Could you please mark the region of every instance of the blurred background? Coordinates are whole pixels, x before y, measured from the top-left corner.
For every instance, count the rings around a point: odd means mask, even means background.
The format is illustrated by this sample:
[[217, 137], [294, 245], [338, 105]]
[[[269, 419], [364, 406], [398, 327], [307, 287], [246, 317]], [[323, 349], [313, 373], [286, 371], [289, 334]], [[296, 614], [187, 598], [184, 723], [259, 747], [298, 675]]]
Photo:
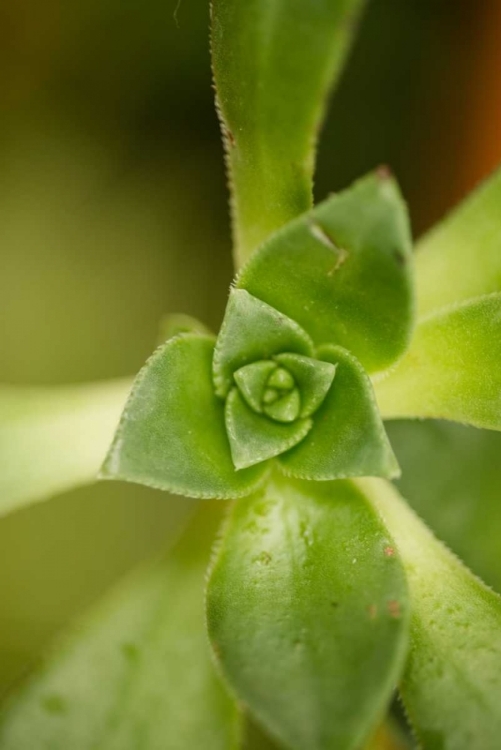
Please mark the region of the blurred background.
[[[5, 0], [0, 8], [0, 381], [18, 384], [55, 384], [108, 378], [137, 372], [157, 342], [159, 318], [166, 312], [184, 311], [218, 329], [232, 273], [226, 188], [218, 126], [213, 106], [208, 45], [208, 0], [72, 0]], [[316, 189], [318, 200], [380, 163], [388, 163], [396, 173], [409, 202], [414, 232], [418, 236], [501, 161], [501, 4], [495, 0], [371, 0], [348, 65], [329, 112], [320, 147]], [[77, 491], [12, 515], [0, 523], [0, 693], [21, 676], [49, 638], [136, 563], [154, 552], [177, 530], [187, 502], [131, 486], [108, 485]]]

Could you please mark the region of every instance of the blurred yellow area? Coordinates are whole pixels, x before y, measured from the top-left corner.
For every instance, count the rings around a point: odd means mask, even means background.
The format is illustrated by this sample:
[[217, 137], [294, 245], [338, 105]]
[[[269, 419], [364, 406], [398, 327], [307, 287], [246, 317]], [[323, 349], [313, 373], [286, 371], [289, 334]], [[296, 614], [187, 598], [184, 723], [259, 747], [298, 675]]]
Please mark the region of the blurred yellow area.
[[[217, 120], [213, 110], [208, 39], [208, 0], [174, 0], [120, 1], [5, 0], [0, 11], [0, 381], [18, 384], [60, 384], [114, 377], [135, 373], [156, 345], [159, 321], [164, 313], [183, 311], [217, 329], [232, 273], [226, 187]], [[501, 159], [500, 53], [501, 11], [495, 0], [373, 0], [325, 127], [316, 187], [319, 198], [381, 162], [391, 163], [409, 198], [415, 228], [424, 229]], [[108, 485], [80, 490], [10, 516], [0, 524], [0, 692], [21, 676], [51, 636], [135, 564], [154, 552], [177, 531], [190, 502], [132, 486]]]

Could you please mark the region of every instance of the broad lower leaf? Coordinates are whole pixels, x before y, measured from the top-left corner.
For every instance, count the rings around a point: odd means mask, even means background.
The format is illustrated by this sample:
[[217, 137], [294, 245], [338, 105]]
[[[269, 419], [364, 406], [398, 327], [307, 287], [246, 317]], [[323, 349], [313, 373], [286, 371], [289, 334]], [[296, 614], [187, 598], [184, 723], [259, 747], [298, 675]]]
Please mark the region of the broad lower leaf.
[[378, 480], [363, 480], [359, 483], [380, 511], [395, 541], [407, 573], [412, 608], [410, 653], [401, 688], [408, 715], [423, 746], [428, 750], [498, 750], [501, 729], [501, 598], [489, 589], [433, 536], [391, 486]]
[[334, 196], [294, 221], [275, 234], [255, 252], [238, 279], [238, 286], [271, 305], [299, 323], [313, 339], [316, 344], [335, 343], [343, 346], [353, 353], [370, 372], [384, 369], [398, 358], [408, 345], [413, 319], [413, 301], [411, 241], [406, 210], [395, 181], [385, 172], [379, 171], [364, 178], [342, 193]]
[[262, 462], [288, 450], [302, 440], [312, 427], [311, 419], [298, 419], [291, 423], [285, 423], [277, 422], [253, 411], [244, 400], [237, 388], [233, 388], [227, 399], [225, 410], [226, 426], [234, 465], [239, 470]]
[[452, 420], [490, 429], [501, 429], [501, 294], [494, 294], [444, 309], [422, 320], [418, 326], [411, 347], [405, 357], [388, 376], [374, 382], [379, 407], [384, 418], [422, 417]]
[[501, 433], [474, 428], [449, 422], [423, 421], [389, 421], [386, 426], [402, 469], [402, 476], [398, 483], [401, 492], [437, 535], [482, 579], [501, 593], [501, 557], [499, 548], [501, 536]]
[[324, 346], [318, 352], [318, 358], [336, 365], [336, 375], [325, 400], [313, 417], [313, 426], [307, 437], [296, 446], [279, 457], [280, 465], [287, 474], [300, 478], [319, 480], [340, 479], [352, 476], [379, 476], [390, 478], [398, 475], [399, 469], [379, 415], [370, 381], [362, 367], [352, 355], [340, 347]]
[[314, 4], [303, 0], [246, 0], [242, 3], [231, 0], [215, 0], [212, 9], [212, 53], [217, 102], [222, 122], [233, 196], [234, 230], [237, 248], [237, 266], [272, 232], [311, 206], [314, 150], [326, 96], [333, 81], [338, 75], [354, 30], [356, 18], [364, 0], [316, 0]]
[[213, 368], [216, 391], [221, 398], [227, 395], [233, 383], [233, 376], [236, 371], [245, 365], [258, 361], [267, 360], [274, 355], [283, 352], [292, 352], [310, 356], [313, 352], [313, 345], [309, 337], [294, 320], [287, 317], [281, 312], [243, 290], [231, 290], [223, 323], [216, 343]]
[[418, 306], [419, 314], [426, 315], [445, 306], [479, 296], [501, 291], [501, 170], [499, 170], [447, 217], [422, 238], [418, 244], [415, 258]]
[[341, 750], [360, 747], [381, 719], [399, 675], [405, 653], [408, 618], [406, 581], [393, 543], [375, 512], [369, 507], [360, 491], [350, 482], [317, 483], [286, 480], [277, 476], [260, 493], [235, 503], [216, 554], [208, 583], [207, 602], [209, 632], [214, 651], [231, 686], [260, 722], [289, 750]]
[[224, 404], [214, 393], [212, 374], [213, 338], [192, 334], [187, 334], [172, 339], [157, 350], [137, 377], [114, 440], [102, 471], [102, 477], [136, 482], [186, 496], [225, 498], [242, 496], [252, 491], [262, 478], [264, 467], [255, 467], [237, 472], [232, 462], [229, 442], [224, 423]]
[[144, 748], [151, 750], [235, 750], [238, 746], [239, 720], [235, 706], [216, 676], [210, 655], [205, 628], [203, 605], [204, 578], [212, 539], [221, 515], [211, 506], [204, 506], [185, 535], [165, 561], [147, 568], [111, 595], [53, 653], [29, 683], [10, 699], [0, 715], [0, 750], [130, 750]]
[[128, 379], [107, 382], [63, 387], [32, 387], [0, 386], [0, 515], [19, 509], [31, 503], [46, 499], [53, 495], [94, 481], [112, 438], [131, 384]]

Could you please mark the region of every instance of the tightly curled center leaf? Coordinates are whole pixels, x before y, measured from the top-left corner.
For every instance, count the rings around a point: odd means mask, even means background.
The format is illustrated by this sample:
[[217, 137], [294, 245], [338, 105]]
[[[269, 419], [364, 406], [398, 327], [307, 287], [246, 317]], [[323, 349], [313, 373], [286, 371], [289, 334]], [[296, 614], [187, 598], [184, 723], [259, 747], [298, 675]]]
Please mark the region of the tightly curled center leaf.
[[261, 360], [242, 367], [235, 372], [234, 378], [240, 392], [248, 406], [256, 413], [265, 415], [278, 422], [287, 423], [310, 416], [316, 411], [323, 401], [332, 383], [336, 367], [332, 364], [293, 354], [281, 354], [270, 360]]

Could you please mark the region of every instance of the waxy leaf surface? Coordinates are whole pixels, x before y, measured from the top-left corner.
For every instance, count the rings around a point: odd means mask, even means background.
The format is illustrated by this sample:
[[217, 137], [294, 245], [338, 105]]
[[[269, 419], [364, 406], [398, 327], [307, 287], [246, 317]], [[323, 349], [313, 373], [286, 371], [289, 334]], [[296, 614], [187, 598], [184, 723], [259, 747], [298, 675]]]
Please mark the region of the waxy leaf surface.
[[102, 477], [131, 481], [189, 496], [225, 498], [248, 494], [259, 483], [265, 468], [257, 466], [237, 472], [234, 467], [224, 421], [224, 403], [215, 395], [212, 380], [213, 339], [193, 334], [187, 334], [170, 340], [155, 352], [138, 376], [124, 411], [118, 430], [102, 471]]
[[408, 353], [389, 375], [375, 382], [375, 390], [380, 410], [384, 418], [415, 417], [442, 418], [490, 429], [501, 429], [501, 294], [493, 294], [443, 309], [420, 321]]
[[335, 343], [343, 346], [353, 353], [369, 372], [384, 369], [398, 358], [408, 345], [413, 319], [413, 299], [411, 242], [406, 209], [395, 181], [385, 172], [378, 172], [364, 178], [342, 193], [335, 195], [289, 224], [271, 237], [256, 251], [239, 276], [236, 284], [298, 322], [313, 339], [316, 344]]
[[213, 506], [204, 505], [186, 534], [163, 562], [150, 566], [113, 593], [55, 651], [27, 685], [11, 698], [0, 715], [0, 749], [8, 750], [126, 750], [145, 748], [152, 750], [183, 750], [199, 748], [205, 750], [234, 750], [238, 747], [239, 721], [236, 708], [214, 671], [206, 635], [203, 606], [204, 579], [213, 537], [220, 519]]
[[363, 4], [363, 0], [317, 0], [313, 3], [302, 0], [247, 0], [241, 3], [230, 0], [215, 0], [212, 7], [212, 53], [217, 102], [222, 121], [233, 196], [234, 231], [237, 249], [237, 266], [273, 231], [311, 207], [315, 144], [326, 96], [339, 71], [355, 28], [356, 17]]
[[231, 290], [224, 320], [218, 337], [214, 354], [214, 380], [217, 394], [222, 397], [226, 396], [233, 382], [233, 375], [240, 368], [253, 362], [267, 360], [274, 355], [284, 352], [293, 352], [309, 356], [313, 355], [313, 345], [307, 333], [293, 320], [287, 317], [281, 312], [243, 290]]
[[231, 686], [260, 722], [288, 748], [295, 750], [341, 750], [360, 747], [383, 716], [399, 674], [405, 653], [408, 618], [406, 581], [393, 543], [378, 517], [352, 482], [317, 483], [287, 480], [277, 475], [262, 491], [235, 504], [221, 538], [208, 583], [207, 606], [209, 632], [214, 651]]
[[501, 729], [501, 598], [479, 580], [435, 538], [391, 486], [379, 480], [362, 480], [356, 483], [363, 488], [381, 513], [390, 532], [394, 538], [407, 573], [412, 613], [409, 657], [401, 683], [401, 691], [409, 718], [425, 750], [498, 750]]
[[501, 170], [499, 170], [475, 191], [444, 220], [438, 224], [419, 241], [415, 258], [418, 310], [421, 316], [458, 302], [483, 295], [501, 291]]
[[19, 509], [31, 503], [46, 499], [55, 494], [95, 481], [117, 425], [131, 385], [128, 379], [107, 382], [63, 387], [32, 387], [0, 386], [0, 515]]
[[379, 476], [390, 478], [399, 474], [398, 465], [387, 437], [377, 408], [370, 380], [357, 360], [348, 352], [340, 347], [325, 346], [318, 349], [318, 358], [336, 365], [336, 375], [325, 400], [313, 417], [313, 426], [306, 439], [278, 458], [285, 473], [299, 478], [319, 480], [340, 479], [352, 476]]

